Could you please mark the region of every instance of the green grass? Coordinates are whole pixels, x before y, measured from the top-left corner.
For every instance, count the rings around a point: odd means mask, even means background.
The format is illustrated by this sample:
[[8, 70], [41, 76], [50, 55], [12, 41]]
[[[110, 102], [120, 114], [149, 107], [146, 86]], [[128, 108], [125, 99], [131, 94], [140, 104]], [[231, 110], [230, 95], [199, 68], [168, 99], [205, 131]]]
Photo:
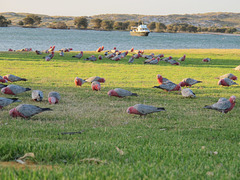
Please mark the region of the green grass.
[[[37, 105], [41, 107], [51, 107], [53, 111], [36, 115], [29, 120], [11, 118], [7, 112], [20, 103], [13, 104], [0, 111], [0, 161], [13, 161], [17, 157], [22, 156], [26, 153], [33, 152], [36, 156], [33, 161], [40, 169], [29, 166], [25, 169], [21, 168], [0, 166], [0, 179], [121, 179], [240, 179], [240, 161], [239, 156], [240, 138], [239, 103], [228, 115], [202, 108], [206, 105], [214, 104], [220, 97], [229, 98], [232, 94], [239, 98], [239, 86], [225, 87], [218, 86], [216, 77], [231, 72], [240, 78], [240, 72], [232, 70], [240, 64], [240, 50], [221, 50], [215, 49], [205, 50], [195, 49], [193, 50], [145, 50], [146, 55], [153, 51], [155, 54], [162, 53], [166, 56], [172, 56], [177, 59], [186, 53], [186, 61], [179, 66], [173, 66], [162, 61], [157, 65], [143, 65], [143, 59], [136, 59], [133, 64], [127, 64], [129, 56], [118, 62], [114, 62], [107, 59], [91, 62], [70, 58], [77, 52], [65, 53], [65, 57], [60, 57], [57, 52], [52, 61], [47, 62], [34, 53], [20, 52], [0, 52], [0, 75], [13, 74], [27, 78], [28, 82], [20, 82], [14, 83], [22, 86], [42, 90], [44, 94], [44, 101], [40, 103], [31, 101], [31, 91], [16, 96], [24, 103]], [[204, 82], [191, 88], [198, 98], [192, 99], [185, 99], [179, 94], [175, 92], [167, 93], [161, 90], [151, 88], [158, 84], [156, 77], [157, 73], [177, 83], [188, 76]], [[166, 111], [148, 115], [144, 118], [126, 113], [127, 108], [138, 103], [165, 107]], [[74, 78], [78, 76], [84, 79], [96, 75], [104, 77], [106, 81], [99, 92], [93, 92], [87, 82], [81, 87], [74, 86]], [[138, 93], [138, 97], [119, 98], [108, 97], [107, 92], [116, 87], [123, 88]], [[51, 105], [47, 102], [47, 94], [51, 91], [56, 91], [60, 93], [62, 98], [59, 104]], [[85, 130], [82, 134], [68, 135], [58, 135], [62, 132], [77, 131]], [[93, 163], [83, 159], [94, 158], [106, 163]], [[208, 57], [212, 58], [211, 63], [203, 63], [202, 59]], [[84, 58], [94, 54], [99, 55], [94, 52], [84, 52]], [[117, 151], [116, 146], [125, 153], [122, 155]], [[6, 95], [0, 97], [12, 97]]]

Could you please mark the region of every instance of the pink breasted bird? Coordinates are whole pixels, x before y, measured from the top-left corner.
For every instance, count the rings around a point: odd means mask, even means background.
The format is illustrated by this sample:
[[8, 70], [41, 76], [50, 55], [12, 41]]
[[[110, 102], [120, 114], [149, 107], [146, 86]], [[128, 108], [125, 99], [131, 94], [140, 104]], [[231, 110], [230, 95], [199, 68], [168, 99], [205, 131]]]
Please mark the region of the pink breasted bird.
[[206, 105], [204, 108], [216, 110], [223, 113], [227, 113], [233, 109], [235, 105], [236, 99], [236, 97], [235, 96], [231, 96], [228, 101], [227, 99], [226, 101], [226, 98], [220, 98], [217, 103], [216, 103], [212, 105]]
[[205, 58], [201, 61], [206, 62], [210, 62], [212, 60], [209, 58]]
[[92, 90], [99, 91], [100, 91], [101, 87], [101, 86], [100, 82], [96, 81], [93, 81], [91, 84], [91, 86]]
[[74, 56], [71, 56], [77, 58], [79, 59], [82, 58], [83, 54], [83, 51], [80, 52], [80, 53]]
[[109, 91], [108, 90], [108, 95], [111, 96], [115, 96], [121, 98], [128, 96], [139, 96], [135, 93], [131, 93], [133, 92], [124, 89], [118, 88], [114, 88], [116, 89], [113, 89]]
[[148, 59], [152, 59], [154, 57], [154, 53], [149, 54], [151, 55], [142, 55], [143, 58]]
[[157, 80], [160, 85], [162, 84], [166, 84], [170, 82], [173, 82], [167, 79], [168, 78], [163, 78], [159, 73], [157, 76]]
[[74, 80], [75, 85], [78, 86], [82, 86], [86, 81], [78, 77], [77, 76]]
[[8, 81], [1, 76], [0, 77], [0, 82], [3, 83], [7, 83]]
[[163, 111], [165, 111], [165, 108], [161, 107], [156, 107], [149, 105], [139, 104], [135, 104], [137, 105], [132, 106], [127, 109], [127, 113], [132, 114], [141, 115], [139, 116], [146, 115], [152, 113]]
[[32, 100], [36, 101], [37, 102], [41, 102], [43, 99], [43, 92], [39, 90], [33, 90], [32, 93]]
[[218, 81], [218, 85], [226, 86], [237, 85], [239, 85], [237, 83], [228, 78], [223, 78], [225, 79], [221, 79]]
[[177, 60], [181, 61], [185, 61], [186, 57], [186, 55], [184, 55]]
[[160, 58], [164, 57], [164, 54], [159, 54], [154, 56], [155, 58], [159, 57]]
[[158, 64], [160, 60], [159, 56], [156, 60], [156, 58], [149, 59], [144, 61], [144, 64]]
[[217, 78], [217, 79], [221, 79], [228, 78], [233, 80], [237, 80], [237, 77], [231, 73], [227, 73], [229, 74], [225, 74]]
[[129, 52], [133, 52], [134, 50], [133, 46], [129, 51]]
[[102, 50], [102, 48], [100, 47], [95, 51], [97, 52], [101, 52]]
[[112, 54], [108, 54], [104, 57], [107, 58], [109, 59], [114, 57], [115, 55], [116, 57], [116, 53], [110, 53]]
[[26, 104], [21, 104], [19, 105], [15, 108], [14, 108], [9, 111], [9, 115], [16, 118], [16, 117], [29, 118], [35, 115], [45, 111], [52, 111], [52, 109], [48, 108], [42, 108], [34, 105]]
[[170, 57], [163, 58], [162, 61], [168, 62], [168, 61], [172, 59], [172, 56], [168, 56]]
[[97, 61], [97, 56], [96, 58], [93, 54], [92, 56], [86, 58], [83, 60], [93, 61]]
[[8, 85], [8, 86], [1, 89], [1, 92], [4, 94], [12, 95], [16, 95], [24, 92], [32, 90], [30, 88], [26, 88], [16, 85], [10, 84], [12, 85]]
[[37, 50], [35, 50], [35, 52], [37, 55], [41, 55], [43, 53], [41, 51]]
[[167, 61], [169, 62], [167, 63], [170, 63], [172, 65], [180, 65], [180, 63], [175, 60], [171, 59]]
[[101, 83], [104, 83], [105, 81], [105, 79], [98, 76], [93, 76], [95, 77], [91, 77], [84, 80], [87, 82], [93, 83], [91, 82], [96, 81], [97, 81]]
[[186, 78], [184, 79], [178, 84], [182, 87], [186, 86], [190, 86], [190, 87], [195, 84], [200, 83], [202, 83], [202, 81], [200, 81], [190, 78]]
[[2, 108], [11, 104], [15, 102], [21, 102], [21, 101], [17, 99], [19, 98], [8, 98], [0, 97], [0, 109], [2, 109]]
[[22, 78], [11, 74], [6, 74], [8, 75], [3, 76], [4, 79], [11, 82], [22, 81], [27, 81], [27, 79], [26, 78]]
[[51, 54], [48, 55], [42, 58], [46, 59], [44, 60], [46, 61], [50, 61], [54, 56], [54, 51], [52, 51]]
[[152, 88], [159, 88], [164, 90], [168, 92], [173, 91], [180, 91], [181, 90], [181, 86], [178, 84], [176, 84], [172, 82], [167, 82], [169, 83], [158, 85], [160, 86], [155, 86]]
[[103, 58], [102, 55], [99, 55], [98, 58], [100, 60], [104, 59]]
[[59, 102], [61, 98], [59, 93], [54, 91], [53, 91], [49, 93], [48, 96], [48, 100], [50, 104], [55, 104], [59, 103]]

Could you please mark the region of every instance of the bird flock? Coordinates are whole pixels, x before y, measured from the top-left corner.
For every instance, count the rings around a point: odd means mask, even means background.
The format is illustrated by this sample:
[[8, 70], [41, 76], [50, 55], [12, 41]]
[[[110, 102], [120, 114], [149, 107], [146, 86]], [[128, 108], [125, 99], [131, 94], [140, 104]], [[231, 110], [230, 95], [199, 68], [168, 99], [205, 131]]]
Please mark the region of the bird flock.
[[[109, 50], [104, 53], [105, 56], [103, 58], [100, 54], [97, 58], [94, 54], [84, 59], [88, 61], [97, 61], [97, 59], [101, 60], [105, 58], [109, 59], [113, 61], [118, 61], [125, 57], [130, 53], [135, 53], [129, 59], [128, 63], [133, 63], [135, 59], [145, 58], [144, 64], [157, 64], [161, 61], [168, 63], [172, 65], [180, 65], [180, 62], [186, 61], [186, 54], [177, 60], [173, 60], [172, 56], [166, 57], [162, 54], [154, 55], [154, 52], [148, 55], [144, 54], [144, 51], [134, 51], [134, 48], [124, 52], [119, 51], [115, 46], [113, 50]], [[158, 73], [157, 78], [158, 85], [153, 87], [154, 88], [162, 89], [168, 93], [172, 91], [180, 91], [183, 97], [194, 98], [196, 97], [195, 93], [189, 88], [198, 83], [202, 83], [202, 81], [197, 80], [190, 78], [186, 78], [177, 84], [159, 74]], [[53, 111], [49, 108], [41, 108], [41, 107], [29, 104], [21, 104], [16, 107], [10, 110], [9, 113], [10, 116], [15, 117], [29, 118], [36, 114], [46, 111]], [[223, 113], [226, 113], [232, 110], [235, 105], [236, 97], [232, 96], [228, 99], [224, 98], [220, 98], [218, 102], [212, 105], [207, 105], [203, 108], [216, 110]], [[136, 114], [142, 116], [152, 113], [156, 112], [165, 111], [165, 107], [155, 107], [150, 105], [140, 104], [135, 105], [127, 108], [127, 113], [132, 114]], [[73, 80], [76, 86], [81, 86], [85, 83], [91, 83], [91, 89], [94, 91], [101, 91], [101, 83], [105, 83], [105, 79], [103, 77], [96, 76], [85, 79], [77, 77]], [[10, 84], [11, 85], [0, 84], [1, 92], [4, 94], [13, 95], [17, 95], [31, 90], [30, 88], [26, 88], [18, 85]], [[229, 73], [215, 78], [219, 80], [218, 85], [224, 86], [239, 85], [234, 81], [238, 78], [231, 73]], [[138, 96], [138, 94], [121, 88], [116, 88], [108, 91], [107, 95], [122, 98], [129, 96]], [[4, 83], [22, 81], [27, 81], [27, 79], [23, 78], [10, 74], [4, 76], [0, 76], [0, 82]], [[43, 57], [47, 62], [54, 58], [54, 54], [55, 46], [51, 46], [49, 49], [42, 51], [35, 51], [38, 56], [44, 53], [49, 53], [47, 56]], [[48, 93], [48, 102], [51, 104], [58, 104], [61, 98], [58, 92], [53, 91]], [[4, 107], [16, 102], [22, 102], [16, 98], [8, 98], [0, 97], [0, 109], [3, 109]], [[32, 90], [32, 100], [39, 102], [43, 100], [43, 92], [40, 90]], [[62, 48], [59, 55], [64, 57], [64, 52], [70, 52], [73, 48]], [[83, 51], [79, 51], [81, 52], [71, 57], [81, 59], [83, 56]], [[104, 50], [104, 46], [100, 46], [95, 52], [101, 52]], [[31, 47], [16, 51], [32, 51]], [[201, 61], [206, 62], [210, 62], [212, 58], [206, 58]], [[240, 70], [240, 65], [234, 69], [236, 70]], [[9, 49], [10, 52], [15, 50]]]

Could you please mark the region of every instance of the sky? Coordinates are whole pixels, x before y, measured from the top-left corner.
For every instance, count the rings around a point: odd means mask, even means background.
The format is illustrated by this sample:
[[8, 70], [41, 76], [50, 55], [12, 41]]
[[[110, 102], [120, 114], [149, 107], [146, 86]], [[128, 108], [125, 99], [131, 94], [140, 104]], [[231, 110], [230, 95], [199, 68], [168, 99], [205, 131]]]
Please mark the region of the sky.
[[64, 0], [66, 1], [58, 0], [0, 0], [0, 12], [21, 12], [28, 13], [41, 14], [53, 16], [89, 16], [103, 14], [130, 14], [153, 15], [158, 15], [181, 14], [192, 14], [212, 12], [231, 12], [240, 13], [240, 0]]

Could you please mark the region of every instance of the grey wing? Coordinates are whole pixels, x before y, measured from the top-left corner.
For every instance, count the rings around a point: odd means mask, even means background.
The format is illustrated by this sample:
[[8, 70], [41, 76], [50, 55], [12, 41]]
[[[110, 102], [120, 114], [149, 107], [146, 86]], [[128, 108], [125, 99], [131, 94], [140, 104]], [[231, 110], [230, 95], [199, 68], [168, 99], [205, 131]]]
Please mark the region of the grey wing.
[[131, 96], [132, 94], [133, 93], [129, 91], [124, 89], [119, 88], [115, 88], [114, 91], [115, 91], [121, 96]]
[[8, 105], [12, 103], [13, 101], [13, 100], [6, 98], [1, 98], [0, 96], [0, 106], [4, 106], [3, 107]]
[[172, 82], [169, 82], [165, 84], [162, 84], [159, 86], [163, 89], [165, 89], [169, 91], [175, 88], [176, 86], [176, 84]]
[[229, 100], [225, 98], [221, 98], [217, 101], [219, 102], [223, 101], [227, 101]]
[[172, 81], [171, 81], [166, 78], [162, 78], [162, 82], [163, 84], [172, 83]]
[[187, 78], [186, 81], [187, 83], [193, 85], [197, 83], [198, 83], [198, 81], [194, 79], [190, 78]]
[[136, 108], [139, 112], [143, 114], [147, 114], [152, 113], [157, 111], [157, 108], [153, 106], [146, 105], [142, 104], [138, 104], [133, 107]]
[[16, 85], [10, 85], [8, 86], [14, 94], [16, 94], [24, 92], [26, 89], [26, 88]]
[[88, 82], [91, 82], [99, 80], [100, 77], [96, 76], [92, 77], [89, 78], [85, 80]]
[[231, 107], [231, 105], [230, 101], [222, 101], [218, 102], [212, 105], [212, 108], [218, 110], [223, 110], [227, 109]]
[[181, 92], [183, 97], [196, 97], [192, 90], [188, 88], [185, 88], [184, 90], [183, 88]]
[[40, 107], [32, 105], [27, 104], [23, 104], [21, 105], [20, 105], [16, 107], [17, 111], [18, 111], [26, 117], [30, 117], [43, 111], [42, 110]]
[[61, 98], [59, 93], [57, 92], [50, 92], [48, 95], [48, 97], [54, 97], [58, 99], [59, 101], [60, 99]]

